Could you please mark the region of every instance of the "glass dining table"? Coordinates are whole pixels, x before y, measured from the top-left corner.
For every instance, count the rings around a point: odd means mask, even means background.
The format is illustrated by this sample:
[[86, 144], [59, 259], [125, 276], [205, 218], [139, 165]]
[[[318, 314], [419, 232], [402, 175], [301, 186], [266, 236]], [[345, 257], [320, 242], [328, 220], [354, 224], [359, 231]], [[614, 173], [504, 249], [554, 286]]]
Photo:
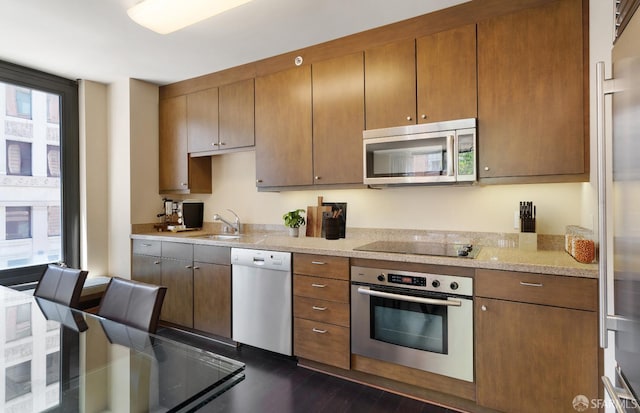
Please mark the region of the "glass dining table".
[[0, 411], [7, 412], [182, 412], [195, 411], [244, 379], [244, 364], [222, 356], [90, 314], [0, 286], [0, 372]]

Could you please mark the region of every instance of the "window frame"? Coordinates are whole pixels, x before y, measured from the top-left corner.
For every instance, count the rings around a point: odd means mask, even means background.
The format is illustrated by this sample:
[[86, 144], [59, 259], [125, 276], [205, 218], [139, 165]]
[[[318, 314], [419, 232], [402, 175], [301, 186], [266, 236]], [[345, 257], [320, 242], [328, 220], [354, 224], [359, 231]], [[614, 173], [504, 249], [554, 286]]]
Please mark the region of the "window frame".
[[[37, 70], [0, 60], [0, 81], [28, 88], [35, 89], [60, 96], [60, 119], [61, 205], [61, 243], [63, 260], [69, 267], [80, 268], [80, 189], [79, 134], [79, 105], [78, 82]], [[31, 283], [39, 280], [47, 265], [40, 265], [4, 270], [0, 270], [0, 285], [14, 285]]]

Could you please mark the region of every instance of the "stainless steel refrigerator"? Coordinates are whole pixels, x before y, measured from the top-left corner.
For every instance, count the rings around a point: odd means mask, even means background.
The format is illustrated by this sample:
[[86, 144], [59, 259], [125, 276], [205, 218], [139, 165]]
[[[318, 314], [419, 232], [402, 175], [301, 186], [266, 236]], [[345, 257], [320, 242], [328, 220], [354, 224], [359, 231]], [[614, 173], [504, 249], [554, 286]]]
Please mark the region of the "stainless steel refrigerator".
[[[640, 10], [637, 10], [638, 1], [624, 0], [616, 3], [619, 35], [615, 41], [612, 53], [612, 79], [604, 79], [604, 63], [598, 63], [596, 70], [597, 85], [598, 141], [598, 153], [600, 265], [600, 341], [603, 348], [615, 349], [615, 377], [603, 377], [605, 388], [618, 412], [640, 412], [640, 297]], [[607, 118], [606, 113], [611, 113], [611, 133], [607, 133]], [[608, 331], [614, 331], [615, 339], [607, 342]], [[613, 297], [613, 309], [608, 304], [608, 297]], [[613, 295], [606, 290], [613, 288]]]

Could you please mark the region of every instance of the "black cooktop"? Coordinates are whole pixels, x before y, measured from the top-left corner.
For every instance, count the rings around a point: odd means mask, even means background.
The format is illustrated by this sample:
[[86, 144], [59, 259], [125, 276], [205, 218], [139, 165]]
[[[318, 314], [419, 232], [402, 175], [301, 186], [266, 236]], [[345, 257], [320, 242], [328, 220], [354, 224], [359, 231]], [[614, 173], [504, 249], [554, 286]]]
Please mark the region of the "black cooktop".
[[468, 258], [475, 258], [480, 251], [480, 247], [469, 244], [438, 243], [432, 242], [407, 241], [377, 241], [354, 248], [354, 250], [365, 251], [395, 253], [437, 256]]

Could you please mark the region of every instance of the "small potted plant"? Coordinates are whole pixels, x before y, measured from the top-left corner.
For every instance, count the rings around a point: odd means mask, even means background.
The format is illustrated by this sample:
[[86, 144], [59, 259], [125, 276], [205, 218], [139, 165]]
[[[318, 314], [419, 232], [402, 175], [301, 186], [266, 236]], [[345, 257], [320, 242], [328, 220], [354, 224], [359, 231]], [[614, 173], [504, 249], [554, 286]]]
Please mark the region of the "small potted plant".
[[293, 237], [298, 237], [299, 233], [299, 227], [305, 224], [305, 218], [300, 214], [306, 212], [302, 209], [298, 209], [287, 212], [283, 215], [284, 225], [289, 228], [289, 235]]

